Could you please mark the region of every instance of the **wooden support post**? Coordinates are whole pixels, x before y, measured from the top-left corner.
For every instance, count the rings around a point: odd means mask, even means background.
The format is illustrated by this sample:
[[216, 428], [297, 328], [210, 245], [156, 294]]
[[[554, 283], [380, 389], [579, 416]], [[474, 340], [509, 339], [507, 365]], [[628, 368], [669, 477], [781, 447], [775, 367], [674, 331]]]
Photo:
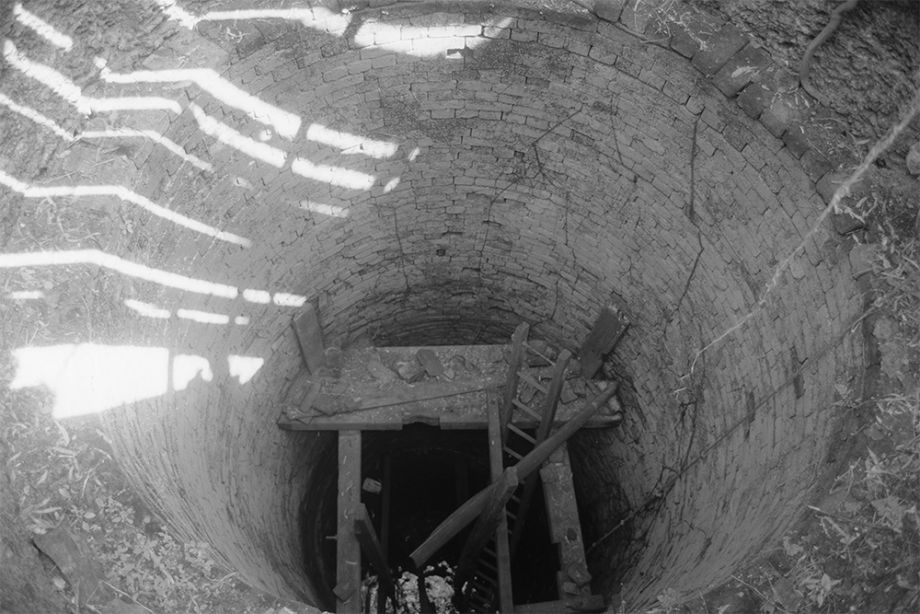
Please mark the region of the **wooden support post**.
[[317, 308], [312, 303], [307, 303], [304, 307], [304, 312], [292, 319], [292, 325], [305, 363], [311, 374], [316, 374], [325, 364], [325, 350], [321, 326]]
[[[507, 499], [502, 506], [502, 513], [499, 517], [499, 521], [494, 533], [496, 543], [495, 548], [499, 598], [498, 602], [499, 610], [502, 614], [510, 613], [513, 608], [513, 602], [510, 547], [508, 541], [508, 531], [507, 514], [504, 513]], [[488, 413], [489, 420], [488, 425], [489, 449], [491, 481], [499, 485], [499, 479], [503, 474], [503, 443], [501, 431], [500, 413], [495, 405], [491, 403]], [[520, 480], [515, 468], [515, 481]]]
[[388, 556], [392, 491], [391, 479], [392, 477], [392, 461], [390, 455], [385, 455], [383, 463], [383, 480], [381, 497], [380, 537], [382, 550], [385, 560]]
[[379, 606], [381, 601], [390, 598], [396, 608], [395, 583], [390, 571], [387, 561], [365, 506], [361, 503], [357, 509], [357, 513], [354, 519], [354, 532], [364, 554], [368, 558], [368, 562], [377, 574], [379, 588], [377, 597]]
[[513, 402], [516, 397], [520, 370], [524, 355], [524, 345], [529, 333], [529, 325], [525, 322], [517, 326], [512, 336], [511, 343], [511, 350], [509, 361], [508, 373], [500, 410], [501, 440], [503, 446], [507, 436], [507, 425], [513, 410]]
[[579, 353], [582, 366], [582, 374], [585, 379], [592, 379], [599, 369], [605, 355], [609, 354], [629, 326], [628, 322], [616, 305], [610, 305], [602, 309]]
[[[565, 380], [565, 371], [571, 356], [570, 352], [563, 350], [560, 354], [553, 368], [552, 379], [542, 409], [540, 425], [535, 435], [535, 445], [539, 445], [548, 437], [554, 421], [559, 399]], [[538, 474], [534, 473], [527, 477], [517, 510], [517, 517], [510, 540], [510, 549], [512, 560], [522, 537], [528, 511], [537, 486]]]
[[338, 510], [336, 563], [337, 567], [337, 583], [334, 589], [337, 614], [357, 614], [361, 612], [362, 606], [360, 597], [361, 569], [360, 547], [354, 529], [354, 521], [358, 516], [361, 503], [361, 431], [340, 431], [338, 441]]
[[[609, 385], [582, 408], [574, 417], [518, 462], [515, 466], [520, 480], [539, 468], [552, 452], [573, 435], [599, 410], [603, 407], [616, 391], [617, 384]], [[416, 566], [420, 566], [429, 560], [431, 556], [467, 525], [477, 518], [489, 500], [492, 490], [497, 488], [499, 484], [493, 484], [477, 493], [445, 519], [432, 533], [410, 556]]]
[[[507, 517], [505, 507], [518, 485], [516, 470], [511, 467], [505, 471], [500, 480], [501, 485], [499, 489], [494, 491], [484, 511], [475, 524], [461, 552], [454, 581], [456, 587], [463, 587], [474, 571], [478, 558], [488, 543], [496, 534]], [[510, 579], [510, 557], [502, 557], [501, 549], [507, 550], [507, 526], [505, 530], [505, 547], [497, 550], [499, 575], [498, 582], [500, 602], [508, 598], [508, 605], [513, 606], [509, 598], [511, 594], [509, 585]], [[502, 606], [500, 610], [505, 613], [509, 609]]]

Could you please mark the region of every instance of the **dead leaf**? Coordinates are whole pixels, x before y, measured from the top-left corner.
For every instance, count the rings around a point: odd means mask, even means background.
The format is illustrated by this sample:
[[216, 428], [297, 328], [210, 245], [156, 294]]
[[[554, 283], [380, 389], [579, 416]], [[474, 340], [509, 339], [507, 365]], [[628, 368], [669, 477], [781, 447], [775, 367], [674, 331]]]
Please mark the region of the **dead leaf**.
[[881, 498], [870, 502], [885, 522], [885, 524], [897, 532], [901, 533], [902, 520], [906, 510], [897, 497], [891, 496]]

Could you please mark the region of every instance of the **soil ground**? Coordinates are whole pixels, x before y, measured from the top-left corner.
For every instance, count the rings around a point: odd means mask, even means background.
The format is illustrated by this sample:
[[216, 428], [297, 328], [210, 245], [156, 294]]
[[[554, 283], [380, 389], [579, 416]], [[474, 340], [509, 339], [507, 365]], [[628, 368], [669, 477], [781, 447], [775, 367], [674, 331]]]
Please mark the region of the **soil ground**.
[[[803, 513], [801, 521], [784, 539], [723, 586], [699, 597], [663, 592], [658, 612], [903, 612], [920, 608], [920, 357], [920, 223], [917, 216], [918, 182], [907, 174], [904, 157], [920, 132], [916, 123], [877, 164], [872, 176], [848, 202], [864, 219], [848, 239], [861, 243], [867, 272], [864, 279], [872, 307], [867, 337], [874, 349], [864, 391], [840, 391], [846, 401], [827, 410], [841, 412], [843, 426], [829, 463], [827, 487]], [[34, 390], [9, 390], [14, 374], [11, 354], [2, 352], [0, 364], [0, 612], [93, 612], [126, 612], [200, 612], [277, 613], [308, 610], [261, 594], [215, 562], [206, 544], [185, 541], [160, 522], [134, 493], [121, 473], [97, 421], [91, 417], [65, 424], [51, 417], [52, 398]], [[918, 1], [863, 0], [815, 57], [814, 81], [841, 120], [840, 136], [858, 159], [885, 130], [917, 85]], [[0, 275], [0, 292], [43, 286], [44, 300], [0, 305], [0, 334], [4, 349], [34, 343], [107, 338], [104, 324], [125, 290], [113, 276], [62, 267], [31, 273], [25, 270]], [[687, 0], [738, 25], [778, 59], [795, 66], [808, 43], [826, 23], [833, 1]], [[130, 241], [129, 223], [101, 210], [83, 210], [78, 217], [50, 200], [24, 211], [8, 205], [0, 209], [0, 250], [19, 251], [44, 248], [53, 229], [74, 245], [85, 245], [104, 236]], [[136, 3], [84, 3], [71, 14], [74, 30], [89, 50], [119, 44], [126, 64], [150, 51], [124, 44], [118, 33], [123, 21], [147, 19]], [[65, 525], [78, 537], [87, 560], [98, 563], [108, 599], [77, 594], [70, 579], [34, 546], [33, 538]], [[0, 161], [17, 160], [16, 168], [39, 175], [52, 154], [47, 145], [27, 138], [33, 127], [4, 116], [5, 142], [0, 148]], [[0, 29], [6, 30], [9, 14], [1, 15]], [[62, 12], [48, 1], [48, 14]]]

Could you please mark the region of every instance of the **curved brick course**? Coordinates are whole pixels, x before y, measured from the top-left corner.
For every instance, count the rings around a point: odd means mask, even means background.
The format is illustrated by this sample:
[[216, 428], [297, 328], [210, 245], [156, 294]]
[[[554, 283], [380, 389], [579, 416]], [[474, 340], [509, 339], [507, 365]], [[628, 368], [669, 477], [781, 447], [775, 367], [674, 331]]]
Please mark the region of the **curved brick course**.
[[[726, 578], [737, 564], [788, 525], [812, 485], [827, 451], [835, 383], [848, 383], [860, 365], [861, 341], [849, 332], [863, 305], [847, 260], [829, 231], [820, 229], [767, 296], [763, 292], [780, 264], [802, 240], [825, 205], [813, 183], [832, 169], [795, 124], [800, 115], [780, 90], [784, 75], [731, 27], [688, 14], [662, 25], [613, 0], [562, 13], [505, 4], [494, 7], [408, 3], [355, 11], [343, 37], [273, 20], [234, 22], [232, 38], [221, 21], [198, 24], [209, 65], [236, 86], [301, 118], [296, 136], [287, 139], [193, 83], [170, 91], [182, 101], [182, 114], [145, 114], [142, 120], [216, 168], [205, 173], [149, 143], [135, 154], [131, 189], [254, 242], [249, 250], [210, 240], [156, 219], [144, 227], [148, 242], [128, 245], [120, 255], [159, 268], [242, 288], [268, 288], [316, 299], [329, 338], [348, 343], [367, 336], [379, 344], [474, 343], [504, 340], [523, 318], [550, 342], [576, 350], [598, 310], [614, 297], [625, 305], [633, 324], [608, 368], [630, 381], [628, 420], [617, 433], [585, 435], [575, 450], [589, 544], [628, 517], [624, 530], [591, 551], [591, 566], [601, 592], [638, 608], [669, 587], [693, 595]], [[204, 354], [216, 365], [228, 353], [265, 357], [267, 362], [251, 384], [195, 387], [110, 415], [117, 443], [138, 481], [177, 527], [211, 541], [247, 579], [282, 595], [314, 594], [301, 569], [295, 514], [325, 439], [279, 432], [273, 420], [301, 360], [288, 326], [293, 309], [151, 288], [141, 290], [144, 300], [249, 316], [252, 326], [216, 330], [195, 324], [165, 324], [141, 334], [124, 314], [125, 336]], [[398, 145], [394, 156], [377, 158], [305, 138], [311, 124]], [[284, 156], [281, 165], [265, 163], [205, 133], [196, 109]], [[159, 86], [101, 84], [95, 96], [165, 91]], [[696, 352], [754, 309], [745, 324], [700, 356]], [[349, 169], [333, 175], [314, 174], [324, 165]]]

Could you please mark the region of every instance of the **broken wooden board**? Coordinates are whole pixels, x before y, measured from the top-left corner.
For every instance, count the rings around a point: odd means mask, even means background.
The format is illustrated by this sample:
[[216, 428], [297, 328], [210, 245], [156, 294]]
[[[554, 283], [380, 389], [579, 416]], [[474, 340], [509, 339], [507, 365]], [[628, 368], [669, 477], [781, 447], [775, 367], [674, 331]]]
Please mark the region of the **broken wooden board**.
[[[486, 429], [488, 421], [485, 407], [495, 395], [499, 395], [508, 370], [507, 345], [482, 345], [478, 346], [453, 346], [365, 348], [342, 351], [341, 377], [333, 378], [304, 372], [288, 386], [279, 427], [289, 430], [397, 430], [410, 423], [422, 423], [447, 429]], [[582, 382], [569, 404], [560, 404], [554, 423], [557, 427], [575, 414], [588, 391]], [[419, 350], [429, 350], [445, 368], [442, 374], [435, 377], [427, 376], [417, 360]], [[587, 423], [588, 429], [615, 425], [616, 419], [600, 414]], [[538, 422], [522, 416], [513, 421], [518, 428], [535, 429]], [[551, 370], [527, 368], [528, 373], [535, 378], [542, 377]]]
[[317, 310], [314, 305], [306, 303], [302, 313], [292, 319], [292, 324], [302, 355], [305, 364], [311, 373], [316, 374], [325, 366], [325, 350], [321, 326]]
[[336, 597], [336, 614], [362, 612], [361, 591], [361, 566], [360, 545], [354, 530], [354, 521], [360, 517], [361, 497], [361, 431], [341, 431], [338, 438], [338, 491], [336, 547], [336, 585], [333, 590]]
[[630, 324], [620, 309], [615, 305], [609, 305], [601, 310], [579, 353], [582, 369], [582, 374], [585, 379], [591, 379], [601, 367], [604, 357], [611, 352]]
[[557, 577], [557, 581], [560, 597], [565, 598], [589, 596], [591, 575], [588, 571], [578, 511], [575, 496], [573, 478], [567, 447], [563, 445], [554, 453], [540, 470], [540, 474], [543, 484], [544, 495], [551, 542], [557, 545], [559, 552], [560, 570]]

